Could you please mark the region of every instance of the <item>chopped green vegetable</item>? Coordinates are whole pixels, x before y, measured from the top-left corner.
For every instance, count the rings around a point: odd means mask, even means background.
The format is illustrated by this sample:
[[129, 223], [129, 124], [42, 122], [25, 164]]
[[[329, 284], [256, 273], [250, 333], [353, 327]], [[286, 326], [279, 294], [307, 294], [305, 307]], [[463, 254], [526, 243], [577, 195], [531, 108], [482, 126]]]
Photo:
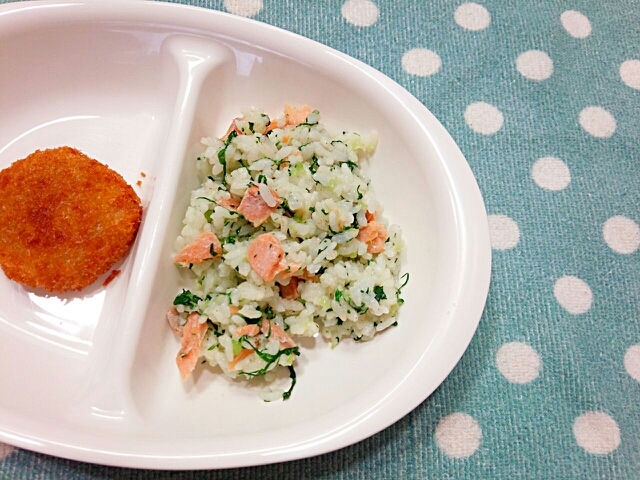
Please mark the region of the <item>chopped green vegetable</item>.
[[320, 113], [318, 110], [314, 110], [309, 114], [305, 120], [305, 122], [298, 124], [296, 128], [298, 127], [305, 126], [310, 127], [318, 124], [318, 123], [320, 119]]
[[223, 237], [219, 239], [222, 244], [235, 244], [237, 236], [235, 235], [231, 235], [227, 237]]
[[282, 396], [283, 400], [287, 400], [291, 395], [293, 389], [296, 383], [296, 375], [295, 370], [293, 366], [288, 366], [289, 372], [290, 372], [291, 384], [289, 389], [282, 394]]
[[220, 163], [223, 167], [223, 171], [222, 180], [223, 184], [226, 184], [226, 175], [227, 169], [226, 156], [226, 152], [227, 148], [233, 139], [238, 136], [236, 130], [232, 130], [227, 137], [224, 146], [218, 153], [218, 159]]
[[311, 164], [309, 168], [309, 169], [312, 174], [314, 174], [316, 173], [319, 166], [317, 157], [314, 153], [311, 160]]
[[375, 285], [373, 289], [375, 297], [376, 300], [379, 301], [387, 298], [387, 297], [382, 286]]
[[365, 306], [364, 302], [361, 303], [359, 307], [353, 304], [352, 300], [349, 299], [347, 302], [358, 314], [363, 314], [367, 312], [368, 308], [369, 307]]
[[262, 311], [264, 315], [265, 318], [270, 320], [274, 318], [275, 318], [276, 315], [271, 306], [272, 305], [266, 305]]
[[[363, 301], [359, 306], [354, 304], [347, 294], [337, 289], [334, 293], [334, 298], [338, 303], [342, 299], [359, 314], [364, 314], [368, 310]], [[348, 309], [348, 313], [352, 313], [349, 311]]]
[[402, 285], [397, 289], [396, 293], [397, 303], [400, 304], [404, 303], [404, 300], [400, 297], [401, 291], [407, 284], [409, 280], [409, 274], [408, 272], [407, 272], [400, 278], [405, 280]]
[[296, 173], [294, 174], [299, 175], [303, 174], [304, 170], [304, 166], [303, 163], [296, 163], [289, 167], [290, 174], [292, 173]]
[[197, 296], [190, 291], [183, 288], [183, 292], [176, 296], [173, 302], [173, 305], [183, 305], [188, 308], [192, 309], [196, 307], [201, 298]]
[[346, 162], [346, 163], [350, 170], [352, 171], [356, 168], [358, 168], [358, 166], [355, 162], [349, 161]]
[[250, 346], [261, 359], [267, 363], [266, 366], [258, 370], [250, 372], [241, 371], [237, 373], [250, 377], [261, 376], [267, 373], [267, 372], [274, 363], [278, 361], [281, 356], [286, 355], [294, 355], [299, 356], [300, 354], [298, 346], [283, 349], [274, 354], [270, 354], [260, 350], [248, 340], [246, 336], [240, 338], [241, 342]]
[[231, 340], [233, 349], [232, 351], [234, 356], [238, 355], [242, 350], [242, 346], [240, 342], [234, 339]]

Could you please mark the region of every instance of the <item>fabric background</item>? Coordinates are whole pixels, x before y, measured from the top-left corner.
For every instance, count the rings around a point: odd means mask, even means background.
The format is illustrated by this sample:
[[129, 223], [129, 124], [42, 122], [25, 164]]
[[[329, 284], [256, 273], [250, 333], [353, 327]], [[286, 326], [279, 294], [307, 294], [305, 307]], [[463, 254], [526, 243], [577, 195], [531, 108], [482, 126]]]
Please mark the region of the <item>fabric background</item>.
[[460, 0], [226, 0], [186, 0], [179, 2], [244, 15], [306, 36], [364, 61], [400, 83], [429, 108], [451, 133], [469, 162], [485, 198], [492, 235], [493, 271], [488, 301], [477, 334], [456, 369], [428, 400], [393, 426], [356, 445], [318, 457], [276, 465], [212, 472], [160, 472], [111, 468], [55, 458], [0, 444], [0, 477], [21, 479], [86, 478], [184, 479], [359, 478], [516, 479], [640, 479], [640, 3], [636, 0], [609, 2], [582, 0], [479, 0], [473, 4]]

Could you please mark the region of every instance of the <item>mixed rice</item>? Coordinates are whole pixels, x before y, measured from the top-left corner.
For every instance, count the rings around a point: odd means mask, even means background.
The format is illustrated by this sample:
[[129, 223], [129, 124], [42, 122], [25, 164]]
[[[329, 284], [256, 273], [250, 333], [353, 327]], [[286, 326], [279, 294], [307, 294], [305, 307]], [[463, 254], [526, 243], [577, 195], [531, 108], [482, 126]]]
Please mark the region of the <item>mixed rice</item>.
[[274, 378], [272, 371], [279, 367], [288, 368], [291, 380], [289, 390], [265, 388], [260, 395], [266, 401], [289, 397], [296, 381], [294, 363], [301, 350], [295, 338], [322, 335], [334, 348], [344, 337], [363, 342], [391, 326], [396, 326], [402, 291], [409, 274], [400, 276], [400, 253], [404, 247], [399, 226], [388, 224], [362, 165], [374, 151], [378, 140], [375, 134], [365, 137], [350, 131], [331, 132], [320, 121], [319, 111], [304, 107], [285, 107], [285, 114], [274, 120], [258, 109], [250, 109], [234, 120], [223, 138], [203, 138], [206, 149], [196, 162], [203, 184], [193, 192], [176, 245], [175, 263], [191, 271], [191, 281], [178, 293], [168, 314], [169, 323], [183, 341], [177, 360], [183, 379], [188, 378], [198, 362], [204, 360], [230, 376]]

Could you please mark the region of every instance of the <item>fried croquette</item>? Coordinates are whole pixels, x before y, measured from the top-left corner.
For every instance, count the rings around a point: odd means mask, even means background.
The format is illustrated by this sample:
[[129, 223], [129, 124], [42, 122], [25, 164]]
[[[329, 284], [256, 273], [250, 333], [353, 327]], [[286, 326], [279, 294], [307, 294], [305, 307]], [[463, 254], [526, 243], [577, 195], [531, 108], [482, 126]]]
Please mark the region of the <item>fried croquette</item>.
[[74, 148], [65, 146], [36, 152], [0, 171], [0, 266], [8, 278], [33, 288], [42, 288], [50, 292], [81, 290], [91, 284], [127, 254], [137, 234], [141, 220], [142, 210], [140, 200], [132, 188], [118, 173]]

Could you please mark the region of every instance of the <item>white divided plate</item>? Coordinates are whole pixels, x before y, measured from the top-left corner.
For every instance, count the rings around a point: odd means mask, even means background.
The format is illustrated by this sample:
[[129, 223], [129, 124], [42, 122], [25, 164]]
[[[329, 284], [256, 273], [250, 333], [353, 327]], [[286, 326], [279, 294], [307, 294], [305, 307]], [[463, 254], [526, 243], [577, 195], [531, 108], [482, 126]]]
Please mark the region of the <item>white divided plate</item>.
[[[151, 2], [57, 2], [0, 5], [0, 169], [36, 150], [69, 144], [120, 172], [137, 189], [144, 206], [143, 222], [133, 249], [119, 267], [123, 272], [105, 289], [100, 281], [80, 294], [50, 296], [18, 286], [0, 273], [0, 382], [0, 441], [41, 452], [89, 462], [145, 468], [178, 469], [222, 468], [270, 463], [317, 455], [360, 441], [400, 419], [427, 398], [453, 369], [475, 332], [486, 298], [490, 275], [490, 242], [483, 200], [467, 162], [447, 132], [421, 103], [387, 77], [358, 61], [312, 41], [261, 23], [203, 9]], [[402, 269], [410, 274], [398, 325], [364, 345], [347, 340], [333, 350], [320, 338], [309, 341], [298, 360], [298, 382], [290, 400], [264, 404], [257, 396], [258, 389], [201, 366], [187, 383], [181, 382], [174, 360], [179, 344], [165, 321], [165, 313], [179, 287], [179, 275], [171, 261], [172, 249], [192, 189], [197, 183], [192, 155], [202, 136], [221, 135], [243, 108], [256, 105], [277, 116], [285, 103], [310, 105], [320, 110], [324, 123], [337, 128], [379, 133], [379, 146], [370, 166], [370, 175], [388, 218], [402, 227], [407, 246]]]

